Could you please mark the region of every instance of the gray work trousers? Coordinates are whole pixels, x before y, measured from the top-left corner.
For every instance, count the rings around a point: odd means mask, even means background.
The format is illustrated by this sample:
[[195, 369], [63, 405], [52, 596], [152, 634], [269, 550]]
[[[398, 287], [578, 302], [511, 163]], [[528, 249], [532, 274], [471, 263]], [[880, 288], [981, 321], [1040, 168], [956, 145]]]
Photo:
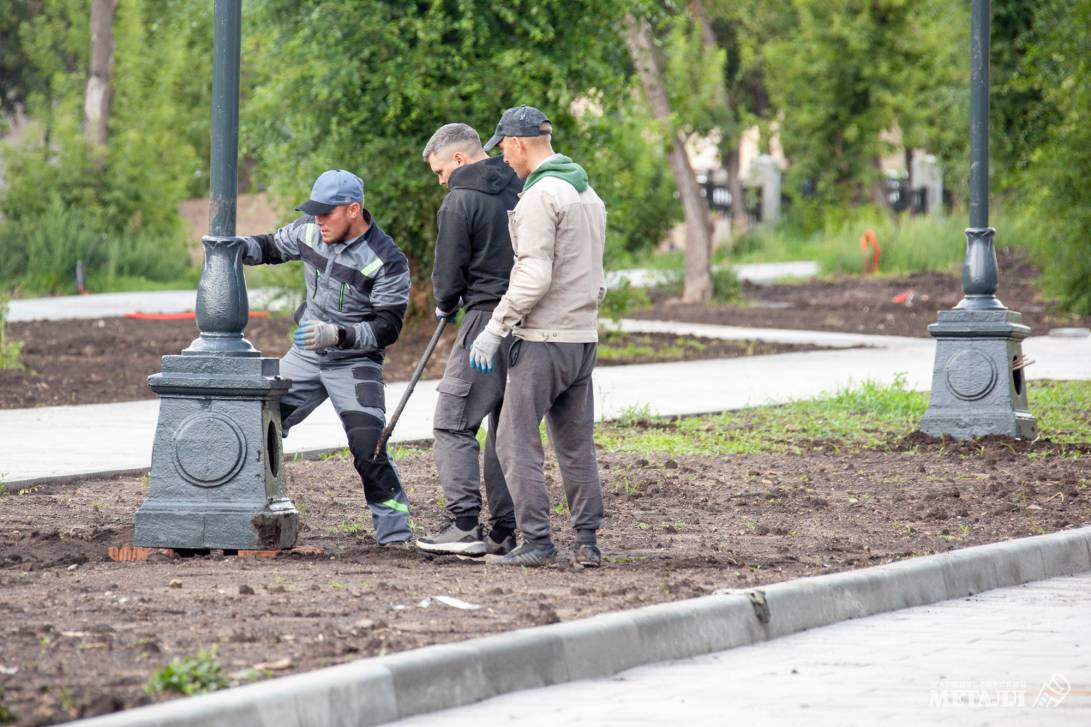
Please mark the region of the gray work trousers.
[[597, 343], [552, 343], [517, 340], [509, 353], [507, 392], [497, 434], [497, 453], [515, 505], [516, 521], [525, 541], [538, 544], [550, 543], [549, 502], [544, 479], [544, 454], [539, 425], [545, 417], [549, 438], [555, 450], [569, 508], [578, 539], [591, 537], [602, 524], [603, 502], [593, 438], [594, 402], [591, 374], [596, 361]]
[[491, 310], [475, 310], [465, 312], [439, 388], [434, 418], [434, 457], [448, 512], [452, 518], [479, 516], [482, 505], [479, 459], [480, 449], [476, 433], [487, 415], [489, 424], [485, 442], [483, 475], [492, 526], [515, 530], [514, 508], [502, 470], [496, 456], [496, 431], [504, 397], [508, 354], [512, 341], [510, 336], [503, 340], [494, 362], [495, 369], [486, 375], [469, 368], [468, 354], [474, 340], [486, 326], [491, 315]]
[[326, 360], [314, 353], [293, 347], [280, 361], [280, 374], [292, 382], [289, 392], [280, 399], [283, 434], [307, 416], [328, 397], [333, 405], [343, 424], [356, 469], [361, 479], [366, 502], [371, 513], [378, 543], [383, 544], [410, 540], [408, 501], [396, 466], [386, 451], [376, 457], [372, 456], [385, 425], [385, 398], [382, 365], [367, 359]]

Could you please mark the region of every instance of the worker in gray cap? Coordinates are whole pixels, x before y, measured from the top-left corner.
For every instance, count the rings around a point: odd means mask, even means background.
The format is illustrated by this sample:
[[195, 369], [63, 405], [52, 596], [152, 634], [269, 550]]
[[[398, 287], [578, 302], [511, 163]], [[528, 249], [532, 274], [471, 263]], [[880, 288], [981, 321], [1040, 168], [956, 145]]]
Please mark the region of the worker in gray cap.
[[515, 338], [508, 355], [508, 384], [497, 430], [497, 452], [513, 501], [522, 543], [508, 555], [487, 555], [486, 562], [500, 565], [541, 566], [558, 562], [559, 556], [551, 536], [540, 425], [544, 417], [556, 454], [575, 531], [575, 563], [585, 567], [599, 566], [602, 558], [596, 539], [603, 515], [603, 502], [593, 439], [594, 404], [591, 374], [596, 361], [598, 308], [605, 294], [603, 264], [606, 224], [605, 205], [589, 184], [585, 169], [552, 149], [550, 121], [537, 108], [522, 106], [506, 110], [484, 149], [501, 146], [504, 159], [524, 182], [523, 193], [511, 216], [509, 228], [515, 256], [508, 287], [484, 329], [473, 342], [469, 355], [471, 367], [484, 374], [492, 371], [504, 338], [511, 333]]
[[329, 397], [342, 422], [380, 545], [402, 544], [410, 541], [408, 502], [396, 466], [385, 451], [373, 456], [385, 423], [383, 367], [384, 350], [399, 337], [408, 301], [410, 278], [407, 258], [364, 208], [364, 182], [353, 173], [337, 169], [324, 172], [313, 185], [309, 199], [296, 207], [305, 215], [274, 232], [245, 238], [245, 264], [253, 265], [303, 260], [306, 298], [296, 313], [295, 345], [280, 361], [280, 374], [293, 382], [280, 403], [284, 435]]

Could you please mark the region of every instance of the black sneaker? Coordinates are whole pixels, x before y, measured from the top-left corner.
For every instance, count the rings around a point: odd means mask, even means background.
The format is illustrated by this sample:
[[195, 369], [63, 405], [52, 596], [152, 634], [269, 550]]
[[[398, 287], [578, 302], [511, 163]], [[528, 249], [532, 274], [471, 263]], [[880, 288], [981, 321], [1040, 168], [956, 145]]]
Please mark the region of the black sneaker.
[[451, 522], [446, 528], [437, 534], [417, 539], [416, 546], [425, 552], [441, 554], [452, 554], [470, 556], [481, 556], [486, 554], [486, 548], [481, 527], [477, 526], [470, 530], [461, 530], [455, 522]]
[[505, 538], [498, 542], [493, 539], [493, 535], [491, 532], [485, 541], [487, 555], [497, 555], [502, 556], [511, 553], [516, 547], [516, 540], [514, 532], [510, 534]]
[[486, 555], [485, 563], [493, 565], [539, 567], [558, 564], [558, 551], [553, 544], [541, 545], [524, 542], [509, 553], [502, 555]]
[[596, 544], [578, 544], [575, 553], [575, 564], [580, 567], [589, 568], [599, 567], [602, 562], [602, 555], [600, 550]]

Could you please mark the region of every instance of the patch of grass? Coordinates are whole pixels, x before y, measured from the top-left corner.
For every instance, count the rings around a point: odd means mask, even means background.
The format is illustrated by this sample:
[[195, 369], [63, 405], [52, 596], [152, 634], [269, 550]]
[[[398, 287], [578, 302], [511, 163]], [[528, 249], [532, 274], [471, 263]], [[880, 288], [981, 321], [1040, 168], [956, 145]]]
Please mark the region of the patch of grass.
[[396, 460], [416, 455], [422, 453], [426, 449], [416, 445], [410, 445], [394, 443], [388, 445], [387, 449], [390, 458]]
[[687, 359], [690, 353], [703, 351], [706, 347], [700, 340], [684, 337], [677, 337], [669, 345], [656, 349], [651, 335], [627, 334], [617, 331], [610, 331], [601, 336], [597, 354], [600, 360], [614, 361], [656, 357], [664, 360]]
[[154, 695], [170, 692], [181, 694], [186, 696], [220, 690], [229, 687], [228, 679], [216, 657], [216, 649], [214, 647], [200, 652], [195, 656], [172, 660], [170, 664], [152, 675], [145, 684], [144, 688], [147, 693]]
[[656, 414], [648, 403], [630, 405], [623, 409], [616, 417], [611, 424], [621, 427], [632, 427], [638, 424], [649, 420], [656, 416]]
[[23, 342], [11, 340], [8, 336], [7, 326], [8, 304], [9, 300], [6, 295], [0, 293], [0, 369], [21, 369], [22, 365], [20, 360]]
[[347, 534], [355, 534], [363, 531], [365, 526], [359, 522], [351, 519], [347, 519], [338, 524], [334, 529], [335, 531]]
[[915, 429], [927, 406], [927, 393], [909, 391], [902, 376], [888, 387], [869, 381], [819, 398], [788, 404], [699, 417], [686, 417], [651, 428], [633, 426], [646, 422], [648, 417], [624, 417], [600, 427], [596, 439], [604, 448], [645, 454], [702, 455], [746, 454], [766, 452], [779, 453], [798, 453], [806, 445], [819, 441], [838, 448], [853, 449], [879, 445], [890, 433], [909, 432]]
[[[916, 430], [928, 406], [928, 393], [909, 391], [901, 375], [890, 386], [868, 381], [810, 400], [707, 416], [654, 420], [647, 408], [631, 408], [614, 420], [598, 426], [595, 439], [604, 449], [649, 455], [717, 455], [771, 453], [799, 453], [818, 444], [838, 450], [852, 451], [885, 445], [891, 437], [906, 435]], [[1091, 443], [1091, 381], [1033, 381], [1028, 386], [1031, 412], [1038, 418], [1040, 434], [1060, 444]]]
[[1041, 434], [1060, 444], [1091, 443], [1091, 381], [1032, 381], [1027, 384], [1028, 405], [1031, 412], [1037, 419]]

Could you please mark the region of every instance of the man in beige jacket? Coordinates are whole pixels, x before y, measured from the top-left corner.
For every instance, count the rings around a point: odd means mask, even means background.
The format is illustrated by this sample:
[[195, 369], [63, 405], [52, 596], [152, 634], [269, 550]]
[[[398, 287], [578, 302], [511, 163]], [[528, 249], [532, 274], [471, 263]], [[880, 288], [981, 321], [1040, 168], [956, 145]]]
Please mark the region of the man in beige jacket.
[[525, 182], [519, 202], [510, 214], [509, 229], [515, 255], [509, 285], [484, 330], [473, 342], [469, 356], [471, 367], [482, 372], [490, 372], [502, 339], [510, 333], [516, 338], [510, 350], [507, 391], [497, 430], [497, 454], [515, 506], [516, 521], [524, 541], [508, 555], [488, 556], [487, 562], [500, 565], [541, 566], [555, 563], [560, 559], [551, 537], [540, 425], [544, 417], [555, 449], [576, 534], [575, 563], [593, 568], [602, 562], [595, 535], [602, 522], [603, 504], [593, 438], [594, 405], [591, 375], [596, 360], [598, 307], [605, 293], [602, 259], [605, 241], [606, 213], [603, 202], [589, 185], [586, 172], [570, 159], [552, 151], [550, 122], [537, 108], [522, 106], [506, 110], [485, 150], [501, 145], [504, 159]]

